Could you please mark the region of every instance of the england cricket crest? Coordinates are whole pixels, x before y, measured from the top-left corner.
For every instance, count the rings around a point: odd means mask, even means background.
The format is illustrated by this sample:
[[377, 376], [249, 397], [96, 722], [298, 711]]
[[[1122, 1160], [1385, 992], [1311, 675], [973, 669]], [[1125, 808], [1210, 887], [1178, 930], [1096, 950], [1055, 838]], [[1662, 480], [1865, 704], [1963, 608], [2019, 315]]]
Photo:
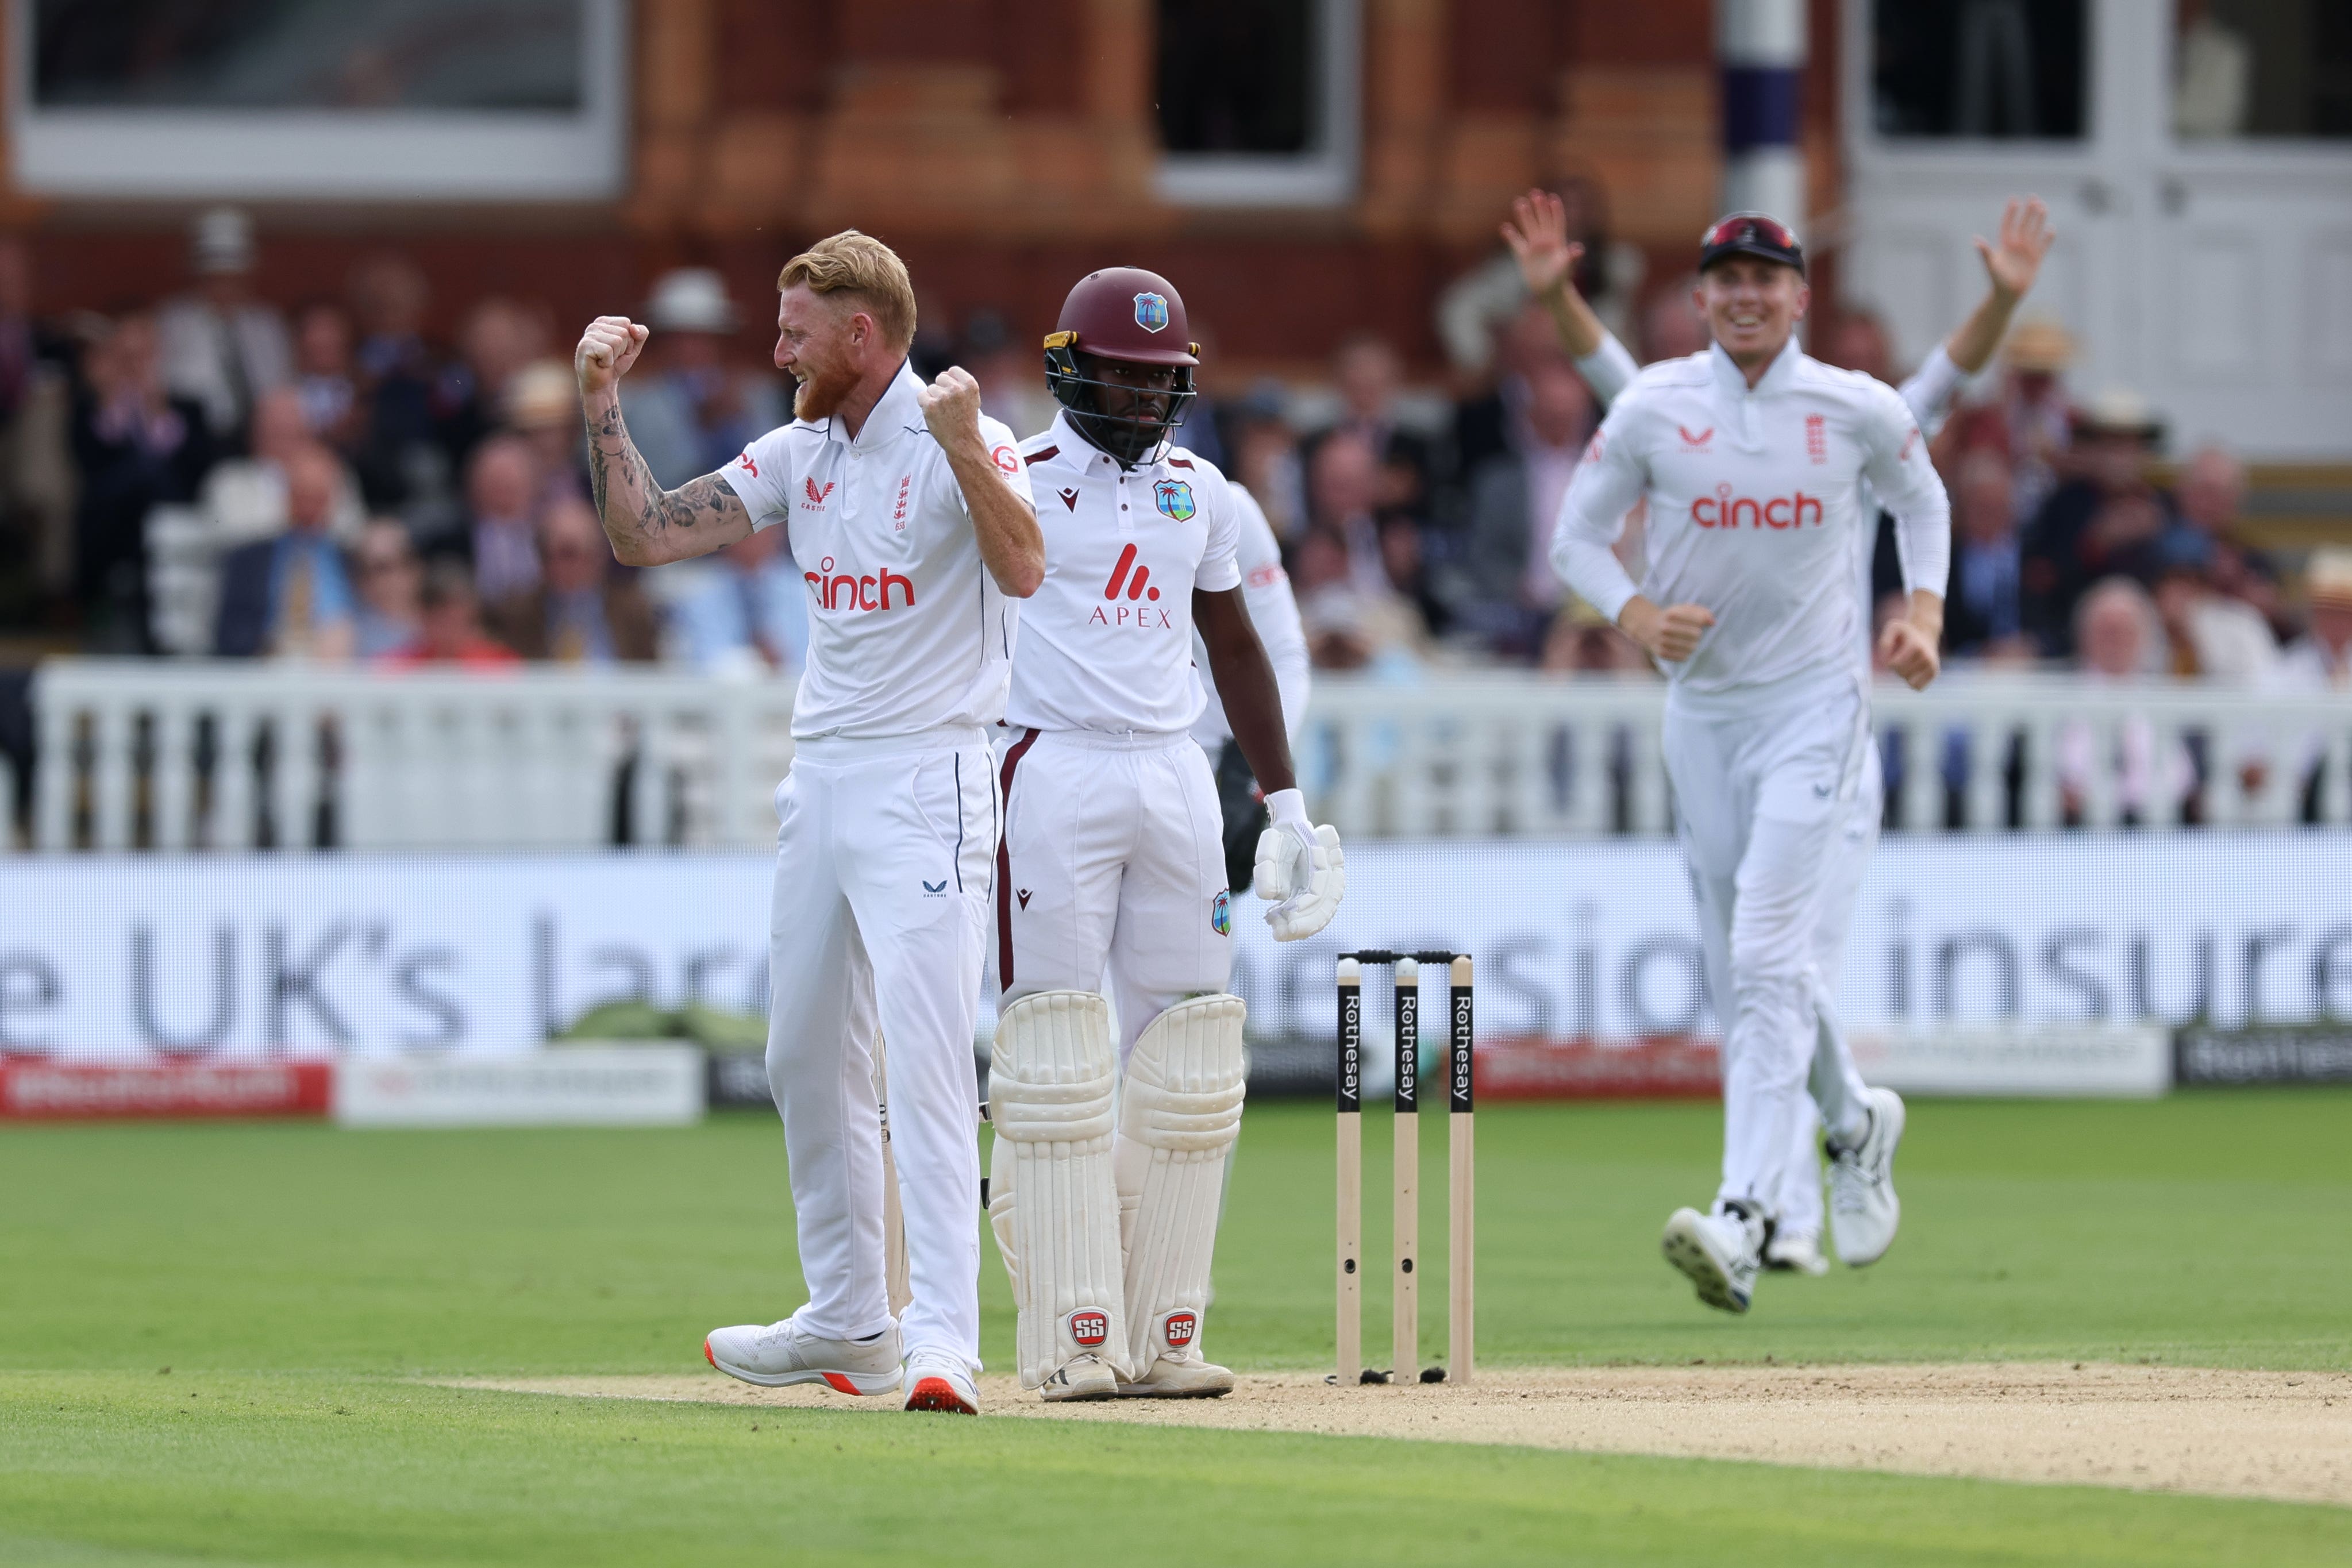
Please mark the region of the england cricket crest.
[[1154, 504], [1160, 512], [1179, 522], [1189, 520], [1196, 514], [1196, 507], [1192, 490], [1189, 481], [1167, 478], [1157, 481], [1153, 487]]
[[1170, 310], [1166, 297], [1155, 292], [1141, 292], [1134, 296], [1135, 319], [1145, 330], [1156, 333], [1166, 329], [1170, 323]]

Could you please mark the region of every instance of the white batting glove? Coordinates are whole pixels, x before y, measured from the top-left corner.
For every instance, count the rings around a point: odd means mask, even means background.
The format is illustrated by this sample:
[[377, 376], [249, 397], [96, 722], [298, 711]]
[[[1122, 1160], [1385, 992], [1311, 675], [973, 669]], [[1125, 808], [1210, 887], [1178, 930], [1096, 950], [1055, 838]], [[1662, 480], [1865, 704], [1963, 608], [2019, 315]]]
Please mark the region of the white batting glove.
[[1258, 897], [1269, 904], [1265, 917], [1277, 941], [1296, 941], [1319, 933], [1334, 916], [1345, 893], [1344, 854], [1337, 830], [1329, 825], [1314, 826], [1306, 814], [1302, 791], [1295, 789], [1275, 791], [1265, 799], [1273, 824], [1262, 832], [1255, 852], [1253, 888]]

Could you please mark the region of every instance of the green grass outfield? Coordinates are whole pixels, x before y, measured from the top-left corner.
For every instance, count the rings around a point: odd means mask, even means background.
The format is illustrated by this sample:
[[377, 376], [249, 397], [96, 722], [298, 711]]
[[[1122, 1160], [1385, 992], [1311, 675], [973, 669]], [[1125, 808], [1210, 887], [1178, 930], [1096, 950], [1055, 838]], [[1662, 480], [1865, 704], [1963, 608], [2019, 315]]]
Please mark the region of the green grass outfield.
[[[779, 1132], [767, 1117], [733, 1114], [688, 1132], [353, 1134], [301, 1124], [24, 1129], [0, 1134], [0, 1563], [687, 1563], [798, 1560], [1054, 1563], [1116, 1553], [1120, 1562], [1430, 1562], [2340, 1563], [2352, 1560], [2352, 1510], [1757, 1466], [1258, 1433], [897, 1419], [457, 1391], [417, 1384], [425, 1375], [694, 1371], [708, 1326], [780, 1316], [799, 1299]], [[1885, 1263], [1817, 1281], [1770, 1277], [1745, 1320], [1705, 1312], [1655, 1254], [1664, 1213], [1711, 1191], [1718, 1120], [1711, 1105], [1504, 1106], [1480, 1113], [1480, 1354], [1489, 1369], [1515, 1363], [2062, 1358], [2280, 1367], [2351, 1366], [2352, 1092], [2245, 1091], [2142, 1104], [1917, 1103], [1901, 1166], [1906, 1227]], [[1245, 1367], [1315, 1367], [1330, 1355], [1331, 1115], [1321, 1106], [1279, 1103], [1249, 1113], [1221, 1248], [1210, 1351]], [[1366, 1115], [1367, 1345], [1386, 1343], [1387, 1117]], [[1443, 1347], [1443, 1126], [1424, 1134], [1425, 1355]], [[1010, 1298], [992, 1255], [982, 1274], [987, 1356], [1009, 1364]]]

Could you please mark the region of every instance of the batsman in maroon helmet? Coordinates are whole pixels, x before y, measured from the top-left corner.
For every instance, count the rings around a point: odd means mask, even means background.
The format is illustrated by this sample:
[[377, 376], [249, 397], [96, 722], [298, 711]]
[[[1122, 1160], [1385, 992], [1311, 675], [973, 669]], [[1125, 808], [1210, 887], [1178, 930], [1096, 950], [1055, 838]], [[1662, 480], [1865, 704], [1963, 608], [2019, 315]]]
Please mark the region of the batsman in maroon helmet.
[[1045, 543], [1045, 578], [1024, 609], [999, 766], [1005, 809], [996, 869], [995, 962], [1002, 996], [990, 1092], [996, 1135], [990, 1217], [1016, 1291], [1019, 1375], [1048, 1399], [1218, 1396], [1233, 1387], [1232, 1373], [1204, 1358], [1202, 1339], [1223, 1169], [1242, 1116], [1244, 1003], [1228, 993], [1232, 926], [1220, 801], [1206, 756], [1188, 733], [1206, 700], [1192, 651], [1197, 625], [1236, 741], [1266, 794], [1270, 822], [1259, 837], [1253, 884], [1277, 940], [1319, 932], [1345, 892], [1338, 833], [1310, 822], [1296, 786], [1275, 673], [1245, 611], [1235, 549], [1248, 496], [1174, 439], [1192, 402], [1197, 358], [1180, 295], [1158, 274], [1127, 267], [1091, 273], [1073, 288], [1045, 347], [1045, 377], [1062, 409], [1048, 432], [1023, 444]]

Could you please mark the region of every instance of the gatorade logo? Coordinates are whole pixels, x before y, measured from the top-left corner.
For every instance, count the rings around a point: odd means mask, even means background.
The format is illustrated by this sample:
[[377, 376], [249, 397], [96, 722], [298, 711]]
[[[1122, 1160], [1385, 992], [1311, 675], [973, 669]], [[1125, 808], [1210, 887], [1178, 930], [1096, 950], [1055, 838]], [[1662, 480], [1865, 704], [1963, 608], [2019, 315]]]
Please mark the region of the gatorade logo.
[[1082, 1308], [1070, 1312], [1066, 1321], [1069, 1333], [1074, 1343], [1083, 1348], [1096, 1348], [1104, 1344], [1108, 1338], [1109, 1325], [1107, 1313], [1098, 1309]]
[[1190, 1311], [1179, 1311], [1168, 1314], [1163, 1329], [1163, 1339], [1171, 1350], [1181, 1350], [1191, 1345], [1196, 1338], [1199, 1325], [1196, 1314]]

